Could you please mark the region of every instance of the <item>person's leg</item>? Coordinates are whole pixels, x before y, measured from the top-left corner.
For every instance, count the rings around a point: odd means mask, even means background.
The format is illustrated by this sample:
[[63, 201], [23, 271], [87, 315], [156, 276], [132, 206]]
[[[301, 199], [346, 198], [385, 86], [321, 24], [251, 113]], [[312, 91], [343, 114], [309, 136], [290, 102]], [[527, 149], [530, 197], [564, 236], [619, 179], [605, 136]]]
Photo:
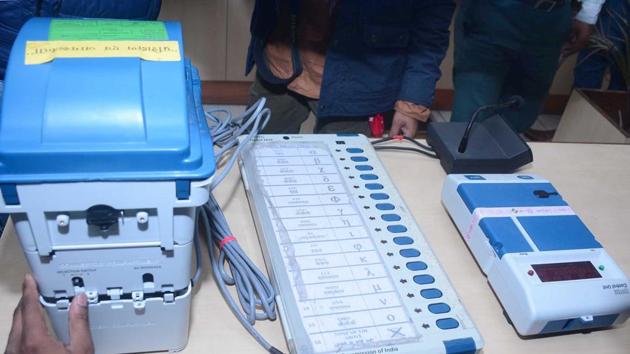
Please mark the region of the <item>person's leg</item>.
[[[328, 117], [320, 118], [316, 116], [316, 122], [313, 133], [320, 134], [352, 133], [363, 134], [369, 137], [371, 134], [368, 122], [368, 117]], [[310, 99], [306, 102], [313, 113], [317, 112], [317, 107], [318, 101]]]
[[[613, 63], [609, 65], [610, 71], [610, 80], [608, 90], [624, 91], [628, 91], [628, 86], [624, 77], [617, 64]], [[620, 50], [625, 50], [625, 44], [624, 47]]]
[[[630, 24], [627, 22], [630, 15], [630, 3], [626, 0], [607, 0], [600, 14], [600, 22], [603, 22], [601, 26], [598, 25], [605, 36], [612, 41], [616, 51], [621, 54], [621, 57], [627, 57], [626, 37], [630, 31]], [[629, 85], [626, 82], [622, 72], [619, 67], [628, 63], [620, 63], [615, 60], [613, 55], [609, 55], [610, 81], [608, 89], [613, 90], [626, 91]]]
[[508, 74], [504, 88], [502, 100], [514, 95], [521, 96], [524, 100], [523, 106], [517, 110], [507, 110], [501, 114], [511, 126], [518, 132], [526, 132], [536, 120], [543, 108], [544, 102], [547, 97], [555, 75], [558, 65], [558, 60], [561, 50], [561, 42], [557, 46], [550, 45], [542, 46], [534, 45], [524, 47], [521, 51], [514, 53], [513, 66]]
[[599, 53], [593, 53], [593, 49], [589, 48], [585, 48], [580, 51], [578, 55], [576, 65], [574, 71], [574, 87], [578, 88], [601, 89], [604, 74], [609, 64], [609, 60], [603, 55]]
[[525, 102], [519, 110], [506, 110], [501, 114], [517, 132], [524, 132], [535, 122], [547, 96], [557, 68], [560, 56], [561, 48], [569, 37], [573, 17], [570, 2], [564, 2], [564, 4], [549, 11], [531, 6], [525, 2], [519, 2], [505, 0], [505, 4], [509, 4], [504, 13], [509, 22], [503, 23], [511, 32], [516, 42], [510, 46], [509, 57], [510, 66], [502, 92], [501, 101], [513, 95], [522, 96]]
[[269, 122], [261, 133], [268, 134], [295, 134], [299, 133], [301, 124], [307, 119], [310, 109], [304, 98], [290, 91], [285, 86], [272, 85], [264, 82], [257, 76], [250, 88], [250, 99], [249, 106], [256, 102], [260, 97], [266, 97], [266, 107], [271, 110], [271, 116]]
[[368, 122], [368, 117], [341, 117], [337, 118], [324, 118], [322, 119], [318, 118], [315, 127], [314, 132], [318, 134], [352, 133], [356, 133], [365, 135], [369, 137], [371, 134]]
[[[578, 88], [600, 89], [606, 69], [609, 69], [611, 78], [608, 89], [613, 90], [625, 89], [625, 84], [611, 53], [602, 52], [592, 48], [585, 48], [579, 53], [575, 70], [575, 81], [574, 86]], [[604, 37], [612, 43], [620, 53], [625, 53], [625, 43], [624, 38], [629, 28], [621, 19], [627, 18], [628, 13], [627, 9], [628, 5], [628, 0], [607, 0], [603, 6], [599, 14], [595, 35]]]
[[515, 94], [522, 95], [526, 101], [525, 107], [518, 112], [508, 111], [503, 114], [514, 128], [520, 131], [527, 129], [535, 120], [546, 96], [558, 64], [560, 48], [570, 33], [572, 17], [570, 1], [550, 10], [538, 8], [527, 2], [511, 0], [494, 1], [463, 1], [455, 28], [455, 64], [454, 68], [455, 102], [452, 120], [459, 121], [468, 120], [476, 108], [483, 104], [494, 104], [506, 97]]
[[[476, 110], [483, 105], [496, 104], [501, 96], [504, 81], [510, 65], [506, 55], [508, 50], [497, 44], [493, 44], [488, 41], [469, 34], [463, 24], [463, 19], [459, 18], [456, 22], [455, 35], [455, 50], [453, 74], [454, 88], [454, 106], [450, 121], [461, 122], [469, 121]], [[457, 17], [467, 16], [461, 13]], [[485, 117], [478, 117], [479, 121]]]

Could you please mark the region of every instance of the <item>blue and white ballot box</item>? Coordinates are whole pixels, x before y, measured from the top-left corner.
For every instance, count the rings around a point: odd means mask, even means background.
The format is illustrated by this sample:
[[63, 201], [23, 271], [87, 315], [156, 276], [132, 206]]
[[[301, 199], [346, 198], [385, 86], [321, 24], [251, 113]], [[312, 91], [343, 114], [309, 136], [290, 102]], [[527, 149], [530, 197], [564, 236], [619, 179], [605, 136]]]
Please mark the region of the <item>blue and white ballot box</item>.
[[604, 328], [623, 323], [630, 314], [630, 284], [628, 278], [550, 182], [533, 175], [462, 175], [452, 174], [447, 176], [442, 193], [443, 203], [482, 270], [518, 333], [522, 335], [535, 335]]
[[181, 29], [179, 23], [107, 20], [65, 20], [34, 18], [23, 26], [12, 49], [7, 71], [0, 124], [0, 213], [10, 213], [22, 248], [39, 286], [42, 304], [47, 310], [56, 333], [63, 341], [68, 341], [67, 318], [69, 303], [76, 294], [84, 291], [88, 296], [91, 328], [97, 352], [131, 352], [182, 349], [187, 343], [190, 307], [194, 228], [196, 208], [208, 201], [208, 191], [197, 182], [210, 178], [215, 170], [212, 143], [202, 107], [198, 72], [184, 56]]

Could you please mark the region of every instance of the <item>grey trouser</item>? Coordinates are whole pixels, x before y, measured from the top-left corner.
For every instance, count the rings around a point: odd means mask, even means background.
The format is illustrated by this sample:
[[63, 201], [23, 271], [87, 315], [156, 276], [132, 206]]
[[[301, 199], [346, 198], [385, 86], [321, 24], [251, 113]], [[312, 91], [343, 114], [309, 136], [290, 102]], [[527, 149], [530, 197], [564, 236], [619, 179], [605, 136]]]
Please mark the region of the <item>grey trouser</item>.
[[[256, 79], [250, 87], [250, 105], [257, 101], [260, 97], [267, 97], [266, 105], [271, 111], [271, 117], [269, 122], [262, 133], [267, 134], [295, 134], [299, 133], [301, 124], [306, 120], [312, 111], [316, 116], [318, 100], [309, 98], [288, 90], [286, 86], [278, 85], [273, 85], [262, 81], [257, 75]], [[359, 133], [370, 137], [370, 132], [367, 119], [369, 117], [327, 117], [318, 119], [313, 133], [325, 134], [336, 133]]]

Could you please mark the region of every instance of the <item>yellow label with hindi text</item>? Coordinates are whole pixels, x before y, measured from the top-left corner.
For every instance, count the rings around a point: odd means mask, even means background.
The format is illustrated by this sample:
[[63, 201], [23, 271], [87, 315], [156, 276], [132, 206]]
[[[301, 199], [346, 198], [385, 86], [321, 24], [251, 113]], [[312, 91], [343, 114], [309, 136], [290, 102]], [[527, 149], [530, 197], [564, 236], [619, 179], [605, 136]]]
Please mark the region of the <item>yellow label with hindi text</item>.
[[56, 58], [102, 58], [125, 57], [137, 57], [149, 61], [177, 61], [181, 60], [179, 45], [178, 41], [98, 41], [100, 40], [86, 41], [82, 40], [80, 41], [27, 41], [25, 52], [25, 64], [28, 65], [40, 64], [49, 62]]

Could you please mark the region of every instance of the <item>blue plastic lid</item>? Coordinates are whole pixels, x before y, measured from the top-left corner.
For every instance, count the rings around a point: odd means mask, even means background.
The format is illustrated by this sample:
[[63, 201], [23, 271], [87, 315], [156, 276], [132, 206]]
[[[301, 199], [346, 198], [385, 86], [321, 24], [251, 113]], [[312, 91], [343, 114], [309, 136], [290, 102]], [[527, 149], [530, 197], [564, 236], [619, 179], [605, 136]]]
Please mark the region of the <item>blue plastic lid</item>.
[[[0, 115], [0, 183], [30, 183], [76, 181], [130, 180], [200, 180], [211, 176], [215, 170], [213, 147], [201, 102], [200, 82], [197, 71], [187, 60], [173, 61], [146, 61], [139, 58], [59, 58], [47, 63], [35, 65], [25, 65], [25, 44], [27, 40], [48, 41], [51, 18], [33, 18], [23, 26], [13, 46], [7, 70], [2, 108]], [[177, 22], [164, 22], [168, 38], [179, 42], [181, 58], [184, 58], [181, 28]]]

